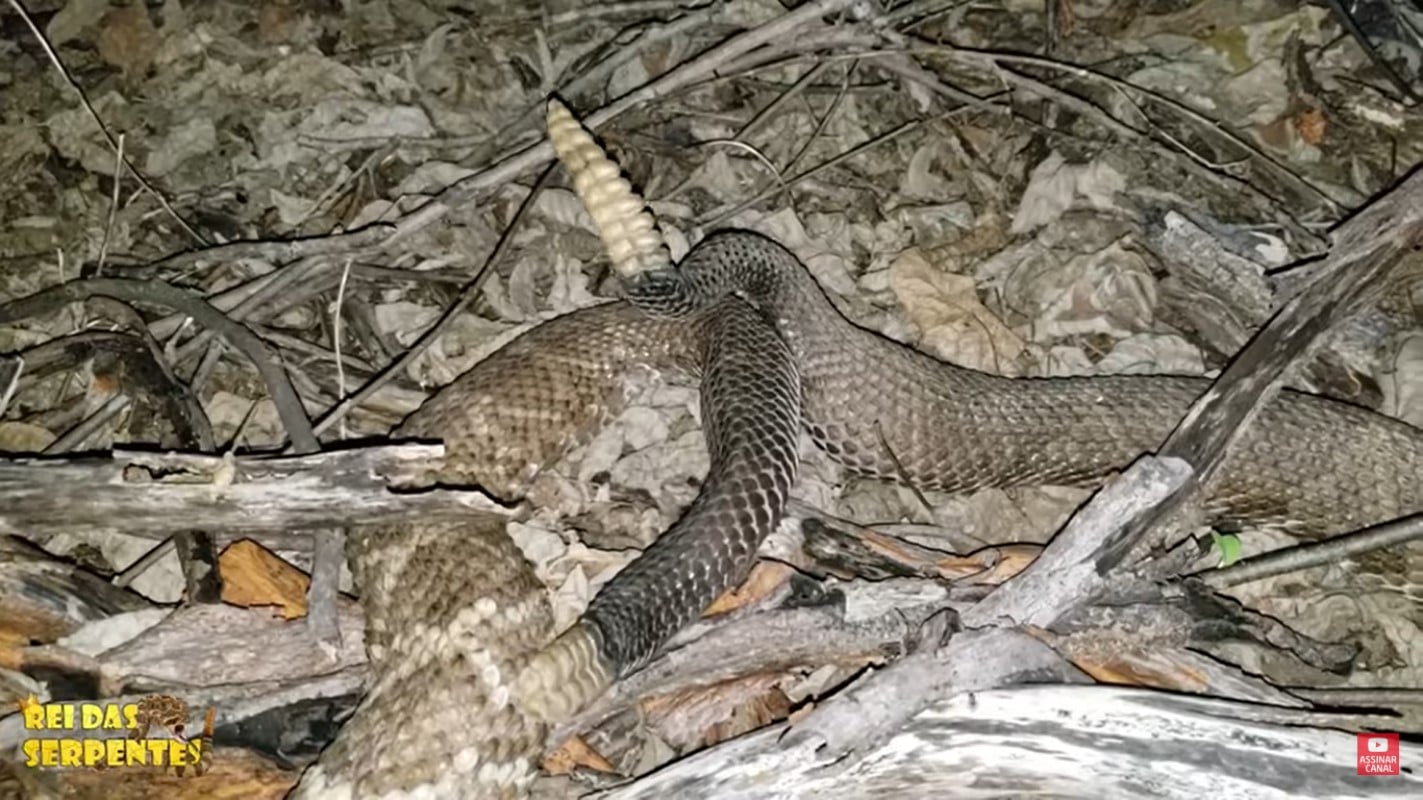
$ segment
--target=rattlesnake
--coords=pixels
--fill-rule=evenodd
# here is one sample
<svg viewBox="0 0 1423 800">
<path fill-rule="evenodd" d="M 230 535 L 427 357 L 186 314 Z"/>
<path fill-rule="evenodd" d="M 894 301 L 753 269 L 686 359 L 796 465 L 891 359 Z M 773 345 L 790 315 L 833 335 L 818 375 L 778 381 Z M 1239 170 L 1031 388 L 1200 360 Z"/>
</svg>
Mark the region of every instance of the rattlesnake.
<svg viewBox="0 0 1423 800">
<path fill-rule="evenodd" d="M 430 482 L 476 485 L 501 498 L 517 499 L 540 468 L 588 437 L 627 402 L 629 388 L 650 374 L 673 371 L 701 377 L 702 411 L 712 466 L 700 496 L 675 526 L 603 589 L 577 624 L 552 641 L 547 603 L 526 561 L 497 524 L 426 523 L 357 531 L 348 548 L 369 619 L 374 686 L 336 740 L 304 777 L 295 797 L 517 797 L 529 786 L 543 742 L 546 721 L 563 718 L 648 659 L 664 641 L 747 573 L 760 542 L 778 522 L 797 472 L 796 437 L 802 423 L 822 450 L 856 473 L 950 491 L 1031 484 L 1091 484 L 1158 446 L 1209 381 L 1176 377 L 1005 379 L 944 363 L 847 322 L 791 253 L 756 233 L 721 232 L 702 240 L 675 269 L 641 199 L 561 103 L 549 102 L 549 136 L 598 228 L 629 299 L 577 311 L 531 329 L 435 395 L 400 427 L 396 436 L 443 439 L 448 457 Z M 1244 528 L 1279 527 L 1318 537 L 1423 510 L 1423 430 L 1338 401 L 1284 391 L 1263 411 L 1206 491 L 1205 510 L 1212 522 Z"/>
</svg>

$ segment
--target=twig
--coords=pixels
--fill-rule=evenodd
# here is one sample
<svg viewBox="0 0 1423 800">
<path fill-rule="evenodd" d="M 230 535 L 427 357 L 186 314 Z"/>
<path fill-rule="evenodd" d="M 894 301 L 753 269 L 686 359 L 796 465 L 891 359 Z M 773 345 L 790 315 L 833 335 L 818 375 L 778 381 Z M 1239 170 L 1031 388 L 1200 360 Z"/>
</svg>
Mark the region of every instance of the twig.
<svg viewBox="0 0 1423 800">
<path fill-rule="evenodd" d="M 1178 149 L 1179 143 L 1173 139 L 1164 145 L 1147 132 L 1125 123 L 1088 100 L 1027 75 L 994 62 L 1001 54 L 984 51 L 967 50 L 948 45 L 918 44 L 910 37 L 890 31 L 883 31 L 882 38 L 902 54 L 922 53 L 955 56 L 976 66 L 986 63 L 992 65 L 997 76 L 1039 96 L 1054 100 L 1077 113 L 1095 120 L 1119 137 L 1153 144 L 1156 151 L 1171 159 L 1192 174 L 1214 183 L 1231 192 L 1247 191 L 1261 199 L 1281 223 L 1308 240 L 1319 242 L 1319 236 L 1302 223 L 1275 198 L 1250 182 L 1224 172 L 1208 168 L 1195 153 Z M 1101 73 L 1090 73 L 1093 77 L 1110 82 L 1119 88 L 1129 88 L 1142 93 L 1200 121 L 1280 170 L 1312 193 L 1320 196 L 1337 212 L 1338 204 L 1318 189 L 1232 133 L 1185 105 Z M 974 96 L 942 83 L 932 73 L 908 59 L 881 63 L 884 69 L 920 83 L 952 99 Z M 1052 66 L 1075 73 L 1089 74 L 1084 68 L 1039 57 L 1010 55 L 1002 60 L 1017 60 L 1042 66 Z M 980 98 L 976 102 L 980 104 L 988 98 Z"/>
<path fill-rule="evenodd" d="M 89 101 L 86 94 L 71 75 L 23 5 L 17 0 L 9 0 L 10 5 L 25 22 L 53 65 L 69 86 L 73 89 L 111 147 L 119 153 L 119 158 L 142 187 L 154 196 L 163 209 L 200 245 L 208 245 L 207 241 L 174 210 L 163 195 L 156 190 L 122 153 L 122 148 Z"/>
<path fill-rule="evenodd" d="M 337 398 L 344 396 L 346 391 L 344 364 L 342 357 L 342 341 L 343 335 L 342 324 L 343 318 L 342 309 L 351 266 L 351 260 L 347 259 L 341 277 L 333 310 L 333 343 L 334 357 L 337 374 Z M 343 440 L 347 438 L 347 432 L 344 417 L 340 423 L 338 437 Z"/>
<path fill-rule="evenodd" d="M 297 354 L 317 360 L 330 360 L 337 357 L 332 350 L 276 328 L 249 322 L 248 326 L 265 340 L 285 350 L 293 351 Z M 344 353 L 339 357 L 346 369 L 358 372 L 374 373 L 377 368 L 368 360 L 352 353 Z M 344 395 L 344 388 L 339 394 Z"/>
<path fill-rule="evenodd" d="M 304 302 L 307 296 L 293 289 L 312 276 L 318 276 L 318 289 L 308 291 L 313 295 L 327 289 L 326 282 L 336 280 L 320 274 L 322 268 L 332 264 L 326 256 L 317 256 L 297 261 L 248 283 L 218 295 L 208 302 L 234 320 L 245 321 L 250 317 L 265 319 L 282 312 L 296 303 Z M 215 334 L 210 331 L 200 331 L 189 340 L 177 347 L 173 357 L 175 363 L 184 361 L 206 346 Z M 149 326 L 155 338 L 174 337 L 183 329 L 186 315 L 180 313 L 156 321 Z"/>
<path fill-rule="evenodd" d="M 1423 689 L 1393 688 L 1380 687 L 1336 688 L 1323 689 L 1314 687 L 1285 687 L 1289 692 L 1318 705 L 1365 707 L 1373 706 L 1386 708 L 1407 705 L 1423 705 Z"/>
<path fill-rule="evenodd" d="M 49 445 L 42 452 L 48 455 L 63 453 L 78 449 L 84 442 L 111 419 L 131 404 L 131 398 L 126 394 L 121 392 L 112 396 L 98 409 Z"/>
<path fill-rule="evenodd" d="M 95 278 L 68 282 L 0 306 L 0 324 L 46 313 L 69 303 L 80 301 L 92 296 L 109 296 L 130 302 L 159 303 L 179 310 L 220 335 L 231 345 L 246 355 L 263 379 L 291 440 L 294 453 L 312 453 L 321 449 L 300 400 L 272 350 L 245 326 L 227 317 L 200 297 L 180 288 L 162 282 L 112 278 Z"/>
<path fill-rule="evenodd" d="M 1273 551 L 1225 568 L 1202 570 L 1192 575 L 1212 587 L 1219 589 L 1328 564 L 1376 550 L 1403 544 L 1423 537 L 1423 513 L 1406 517 L 1326 540 Z"/>
<path fill-rule="evenodd" d="M 745 139 L 755 130 L 771 118 L 775 112 L 819 78 L 830 66 L 830 62 L 820 62 L 808 71 L 791 86 L 779 95 L 770 103 L 760 110 L 737 131 L 733 139 Z"/>
<path fill-rule="evenodd" d="M 312 256 L 352 253 L 369 249 L 388 238 L 395 230 L 393 225 L 386 223 L 375 223 L 351 232 L 291 240 L 279 240 L 241 241 L 179 253 L 144 266 L 129 268 L 128 273 L 131 277 L 154 278 L 166 271 L 181 270 L 201 262 L 213 264 L 255 258 L 276 263 L 285 263 Z"/>
<path fill-rule="evenodd" d="M 1423 101 L 1405 80 L 1396 72 L 1392 66 L 1377 50 L 1354 18 L 1339 0 L 1325 0 L 1341 25 L 1364 51 L 1370 60 L 1400 92 L 1405 98 L 1417 104 Z"/>
<path fill-rule="evenodd" d="M 625 2 L 581 6 L 575 10 L 556 13 L 550 16 L 547 21 L 549 25 L 562 25 L 582 22 L 611 16 L 628 15 L 641 15 L 679 9 L 688 6 L 695 6 L 699 4 L 682 0 L 625 0 Z"/>
<path fill-rule="evenodd" d="M 7 381 L 5 389 L 0 395 L 0 418 L 2 418 L 18 387 L 20 379 L 25 367 L 25 360 L 23 356 L 16 356 L 14 360 L 14 369 Z"/>
<path fill-rule="evenodd" d="M 741 141 L 748 137 L 750 133 L 770 118 L 774 112 L 792 98 L 800 93 L 830 66 L 829 62 L 820 62 L 813 67 L 769 104 L 755 114 L 729 139 L 710 140 L 699 144 L 728 143 L 734 142 L 750 150 L 756 158 L 769 167 L 777 181 L 784 188 L 784 173 L 791 168 L 779 169 L 759 151 Z M 679 196 L 692 184 L 693 178 L 689 175 L 678 184 L 665 192 L 660 199 L 669 201 Z"/>
<path fill-rule="evenodd" d="M 118 207 L 123 168 L 125 135 L 121 133 L 118 137 L 115 153 L 115 163 L 113 175 L 113 185 L 109 212 L 102 240 L 95 276 L 101 276 L 106 261 L 111 234 L 115 224 Z"/>
<path fill-rule="evenodd" d="M 804 144 L 792 158 L 783 172 L 791 172 L 798 166 L 824 131 L 839 109 L 846 95 L 852 77 L 860 60 L 849 61 L 844 74 L 840 89 L 825 112 L 817 122 L 816 126 Z"/>
<path fill-rule="evenodd" d="M 112 579 L 112 584 L 119 588 L 126 588 L 136 579 L 176 548 L 175 534 L 164 539 L 146 552 L 138 559 Z"/>
<path fill-rule="evenodd" d="M 664 24 L 651 27 L 645 30 L 633 41 L 602 61 L 583 71 L 560 89 L 560 94 L 567 96 L 580 94 L 590 87 L 599 86 L 617 69 L 635 58 L 650 46 L 689 32 L 695 28 L 707 25 L 715 15 L 725 10 L 722 2 L 713 2 L 704 7 L 690 10 L 685 14 Z M 521 126 L 542 113 L 543 103 L 536 103 L 520 120 Z M 586 13 L 586 8 L 576 13 Z"/>
<path fill-rule="evenodd" d="M 405 444 L 329 450 L 305 456 L 205 455 L 116 450 L 107 455 L 66 458 L 39 457 L 0 459 L 0 486 L 4 486 L 4 502 L 0 504 L 0 533 L 39 537 L 60 533 L 115 531 L 155 540 L 192 528 L 219 531 L 235 537 L 329 528 L 355 519 L 377 523 L 419 517 L 461 516 L 475 510 L 501 511 L 482 492 L 435 489 L 427 491 L 392 491 L 425 485 L 426 476 L 440 465 L 445 453 L 443 446 Z M 304 534 L 285 539 L 294 550 L 310 546 L 310 537 Z"/>
</svg>

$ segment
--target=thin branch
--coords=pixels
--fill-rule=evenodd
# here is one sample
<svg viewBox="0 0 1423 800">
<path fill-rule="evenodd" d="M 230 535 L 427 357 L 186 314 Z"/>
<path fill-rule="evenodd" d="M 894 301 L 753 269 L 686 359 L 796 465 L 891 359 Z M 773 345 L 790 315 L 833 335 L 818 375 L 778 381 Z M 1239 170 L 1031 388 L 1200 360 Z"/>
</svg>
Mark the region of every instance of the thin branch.
<svg viewBox="0 0 1423 800">
<path fill-rule="evenodd" d="M 346 386 L 344 364 L 342 357 L 342 346 L 343 332 L 342 328 L 343 316 L 342 310 L 352 261 L 348 258 L 342 272 L 333 310 L 333 340 L 334 358 L 337 374 L 337 398 L 344 396 L 346 391 Z M 339 427 L 339 438 L 343 440 L 347 438 L 347 432 L 344 417 Z"/>
<path fill-rule="evenodd" d="M 127 394 L 120 392 L 111 397 L 101 406 L 78 424 L 50 443 L 42 452 L 47 455 L 58 454 L 77 450 L 96 432 L 131 404 L 132 400 Z"/>
<path fill-rule="evenodd" d="M 292 240 L 275 240 L 241 241 L 179 253 L 144 266 L 131 268 L 128 273 L 131 277 L 152 278 L 169 271 L 180 271 L 202 262 L 213 264 L 253 258 L 275 263 L 286 263 L 313 256 L 353 253 L 370 249 L 387 239 L 396 229 L 390 223 L 374 223 L 354 231 Z"/>
<path fill-rule="evenodd" d="M 1193 575 L 1212 587 L 1218 589 L 1334 563 L 1369 552 L 1407 543 L 1423 537 L 1423 513 L 1406 517 L 1326 540 L 1272 551 L 1225 568 L 1200 570 Z"/>
<path fill-rule="evenodd" d="M 312 453 L 318 451 L 320 447 L 300 400 L 273 351 L 245 326 L 229 318 L 195 294 L 163 282 L 110 278 L 98 278 L 68 282 L 0 306 L 0 323 L 7 323 L 47 313 L 72 302 L 81 301 L 93 296 L 108 296 L 131 302 L 159 303 L 181 311 L 215 332 L 247 356 L 263 379 L 297 453 Z"/>
<path fill-rule="evenodd" d="M 106 262 L 110 240 L 115 223 L 119 204 L 120 186 L 121 188 L 124 157 L 125 134 L 119 134 L 115 154 L 115 162 L 113 174 L 113 184 L 109 212 L 101 244 L 95 276 L 101 275 Z"/>
</svg>

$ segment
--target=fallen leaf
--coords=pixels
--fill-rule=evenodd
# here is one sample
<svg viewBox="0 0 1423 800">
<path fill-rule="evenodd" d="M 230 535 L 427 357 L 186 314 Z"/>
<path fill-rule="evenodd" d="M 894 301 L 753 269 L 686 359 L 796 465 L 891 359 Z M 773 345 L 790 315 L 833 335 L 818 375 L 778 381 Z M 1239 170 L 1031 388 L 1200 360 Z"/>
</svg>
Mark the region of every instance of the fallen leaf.
<svg viewBox="0 0 1423 800">
<path fill-rule="evenodd" d="M 794 571 L 790 566 L 779 562 L 758 561 L 745 581 L 739 586 L 722 594 L 704 611 L 704 616 L 712 616 L 735 610 L 752 604 L 768 596 L 787 580 Z"/>
<path fill-rule="evenodd" d="M 102 29 L 97 42 L 98 53 L 105 62 L 120 69 L 125 80 L 131 82 L 143 78 L 153 63 L 159 44 L 159 35 L 149 16 L 146 3 L 134 2 L 125 6 L 113 9 L 103 17 Z"/>
<path fill-rule="evenodd" d="M 910 320 L 921 332 L 921 347 L 942 359 L 963 366 L 999 374 L 1013 374 L 1013 363 L 1023 349 L 1023 341 L 978 300 L 974 278 L 937 269 L 917 248 L 911 248 L 900 255 L 890 266 L 890 285 Z"/>
<path fill-rule="evenodd" d="M 252 540 L 244 539 L 230 544 L 219 556 L 219 568 L 222 579 L 222 599 L 225 603 L 246 608 L 261 606 L 277 606 L 284 619 L 295 619 L 306 615 L 306 594 L 310 579 L 306 574 Z"/>
<path fill-rule="evenodd" d="M 582 737 L 575 735 L 565 740 L 552 752 L 543 759 L 542 766 L 551 775 L 562 775 L 569 774 L 579 766 L 585 767 L 608 774 L 617 774 L 616 768 L 605 758 L 588 744 Z"/>
</svg>

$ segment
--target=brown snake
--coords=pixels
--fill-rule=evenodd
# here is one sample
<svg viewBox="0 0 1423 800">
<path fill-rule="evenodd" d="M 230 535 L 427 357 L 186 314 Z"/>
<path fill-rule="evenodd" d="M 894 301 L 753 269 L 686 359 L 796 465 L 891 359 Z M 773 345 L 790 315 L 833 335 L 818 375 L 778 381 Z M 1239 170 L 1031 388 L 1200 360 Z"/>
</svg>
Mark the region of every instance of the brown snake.
<svg viewBox="0 0 1423 800">
<path fill-rule="evenodd" d="M 629 298 L 550 320 L 524 334 L 436 394 L 401 426 L 396 436 L 444 440 L 448 456 L 432 482 L 478 486 L 503 499 L 519 498 L 538 470 L 588 438 L 626 404 L 632 387 L 647 375 L 672 371 L 700 377 L 705 431 L 712 464 L 701 494 L 677 524 L 603 589 L 578 623 L 554 640 L 543 590 L 520 552 L 497 524 L 425 523 L 355 532 L 348 548 L 367 613 L 374 684 L 353 717 L 292 795 L 310 797 L 519 797 L 532 780 L 549 720 L 564 718 L 651 657 L 664 641 L 747 574 L 760 543 L 778 522 L 797 474 L 796 437 L 802 423 L 822 450 L 856 473 L 950 491 L 1035 484 L 1090 485 L 1158 446 L 1210 381 L 1181 377 L 1003 378 L 943 363 L 846 321 L 793 255 L 759 235 L 736 232 L 708 236 L 674 270 L 643 202 L 565 108 L 550 102 L 549 135 L 599 229 Z M 1314 537 L 1339 533 L 1423 510 L 1423 430 L 1342 402 L 1285 390 L 1263 411 L 1206 490 L 1205 507 L 1210 522 L 1239 529 L 1281 527 Z"/>
</svg>

